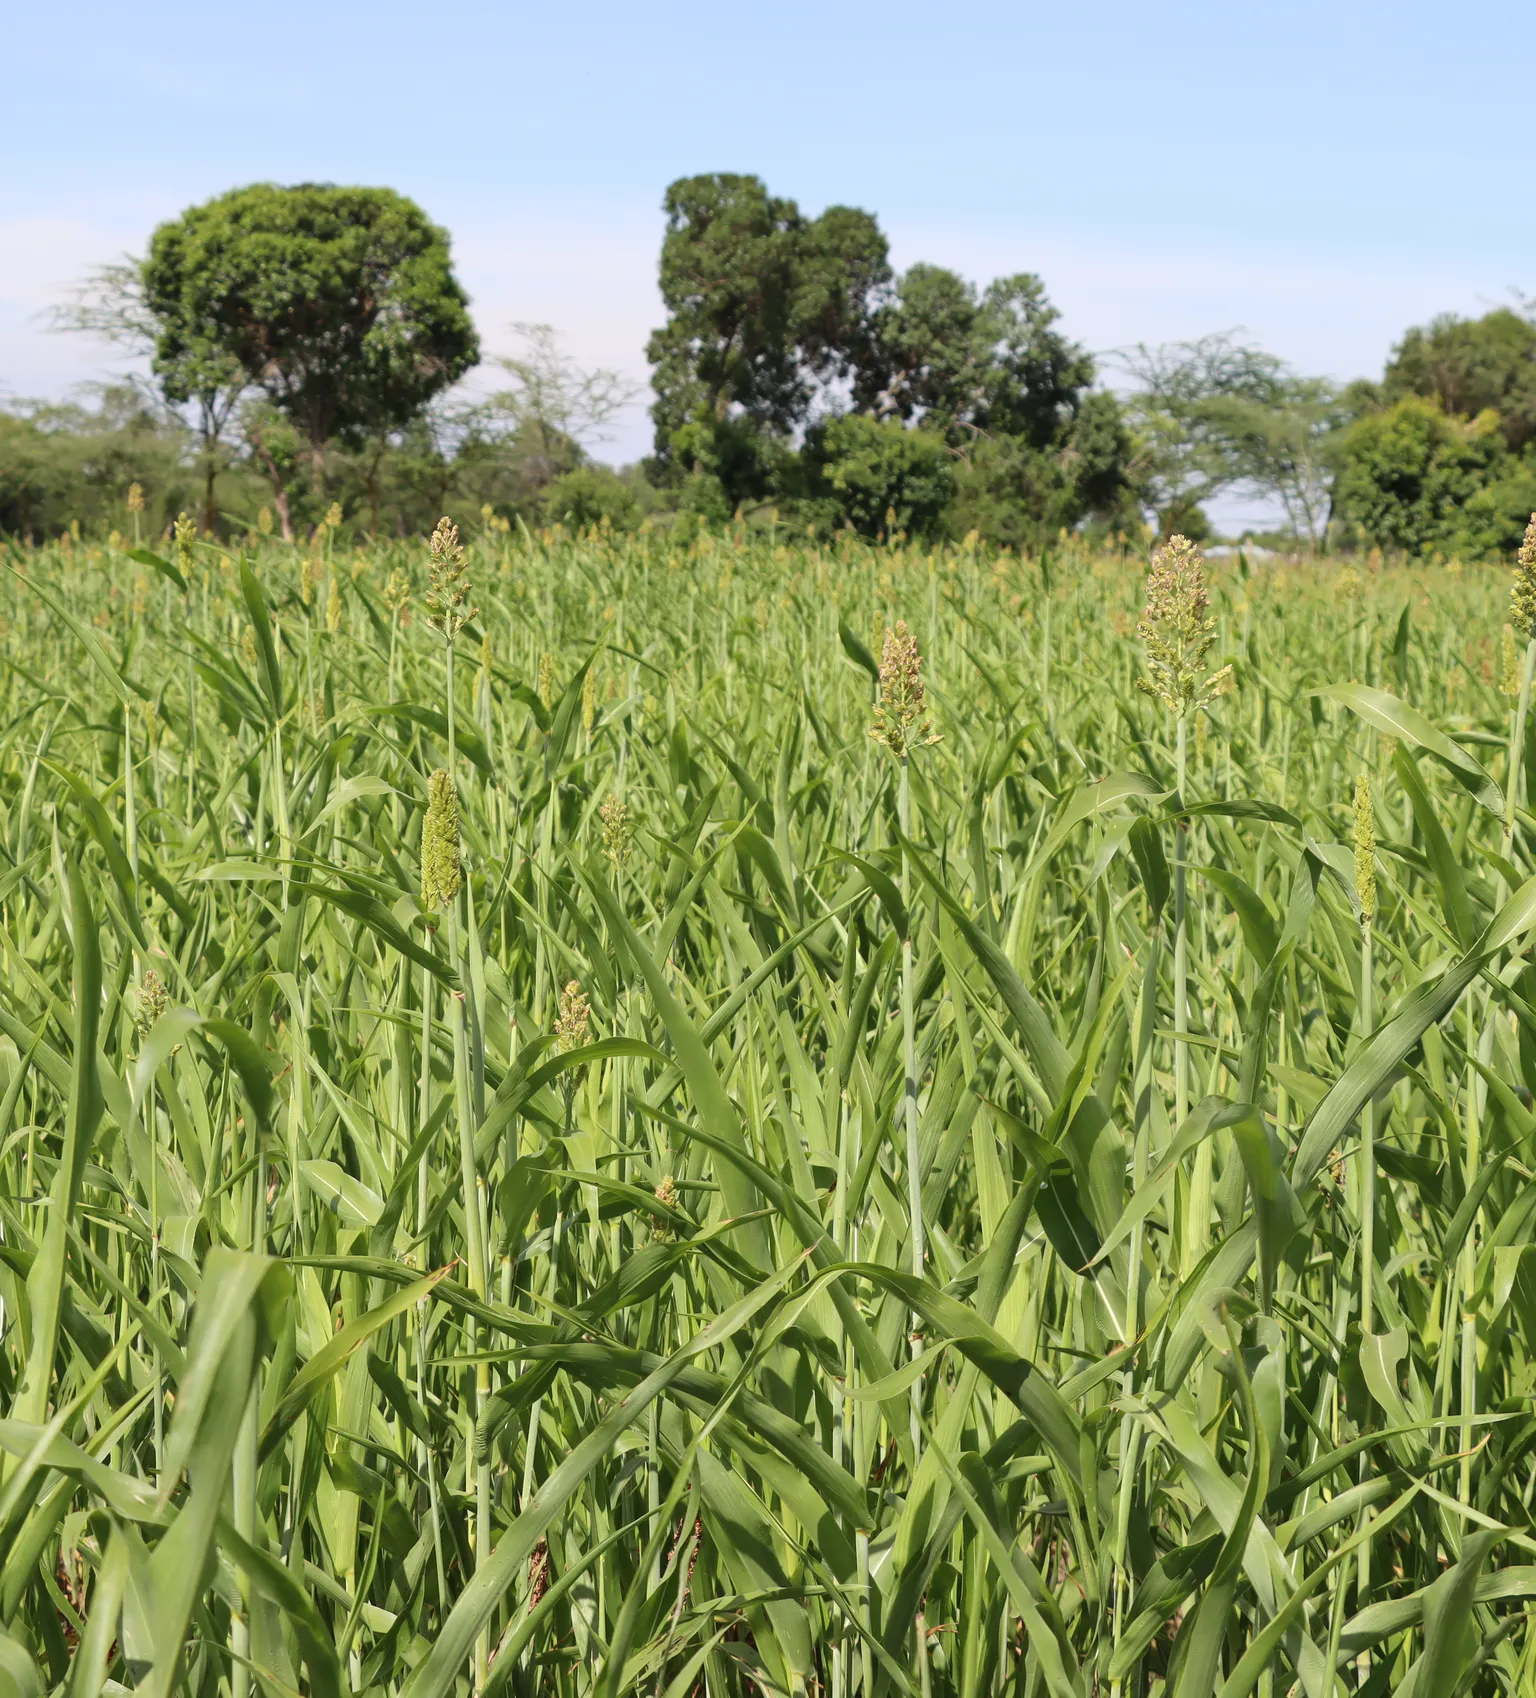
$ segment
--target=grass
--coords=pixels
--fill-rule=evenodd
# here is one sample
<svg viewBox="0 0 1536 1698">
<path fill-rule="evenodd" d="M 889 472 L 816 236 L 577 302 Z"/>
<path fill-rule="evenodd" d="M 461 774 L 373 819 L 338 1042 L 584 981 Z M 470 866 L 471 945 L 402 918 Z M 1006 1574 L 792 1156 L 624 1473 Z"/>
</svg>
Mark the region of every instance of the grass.
<svg viewBox="0 0 1536 1698">
<path fill-rule="evenodd" d="M 12 551 L 0 600 L 0 1690 L 219 1694 L 898 1695 L 1487 1694 L 1534 1691 L 1536 1240 L 1532 819 L 1518 784 L 1530 674 L 1505 679 L 1503 572 L 1212 567 L 1213 666 L 1233 661 L 1237 688 L 1180 718 L 1136 689 L 1145 560 L 1062 549 L 1046 561 L 754 535 L 509 538 L 469 539 L 463 630 L 428 629 L 426 544 L 227 553 L 184 537 L 165 557 L 78 545 Z M 917 640 L 936 743 L 871 739 L 882 634 L 902 618 Z M 438 812 L 424 903 L 421 840 L 430 778 L 457 801 L 458 861 Z M 1377 848 L 1355 854 L 1358 777 L 1368 778 Z"/>
</svg>

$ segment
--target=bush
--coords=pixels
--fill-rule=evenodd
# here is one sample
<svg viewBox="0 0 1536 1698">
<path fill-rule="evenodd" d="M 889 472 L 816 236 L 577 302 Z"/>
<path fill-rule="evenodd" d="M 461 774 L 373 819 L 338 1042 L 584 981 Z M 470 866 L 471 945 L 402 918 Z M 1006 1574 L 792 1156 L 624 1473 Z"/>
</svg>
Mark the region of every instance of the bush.
<svg viewBox="0 0 1536 1698">
<path fill-rule="evenodd" d="M 632 529 L 640 517 L 640 508 L 635 491 L 607 466 L 584 465 L 562 474 L 551 481 L 540 493 L 537 500 L 538 514 L 544 524 L 562 523 L 570 529 L 599 523 L 605 517 L 617 529 Z"/>
<path fill-rule="evenodd" d="M 955 474 L 951 453 L 939 437 L 921 429 L 908 429 L 894 419 L 878 420 L 864 414 L 849 414 L 821 422 L 808 435 L 804 458 L 808 498 L 838 521 L 869 537 L 893 528 L 914 535 L 935 530 L 954 492 Z"/>
<path fill-rule="evenodd" d="M 1374 546 L 1422 558 L 1434 552 L 1481 552 L 1494 545 L 1479 539 L 1503 534 L 1500 500 L 1492 494 L 1519 465 L 1506 451 L 1496 415 L 1487 411 L 1469 422 L 1450 417 L 1430 400 L 1412 396 L 1354 423 L 1344 441 L 1334 504 L 1339 517 L 1355 522 Z"/>
</svg>

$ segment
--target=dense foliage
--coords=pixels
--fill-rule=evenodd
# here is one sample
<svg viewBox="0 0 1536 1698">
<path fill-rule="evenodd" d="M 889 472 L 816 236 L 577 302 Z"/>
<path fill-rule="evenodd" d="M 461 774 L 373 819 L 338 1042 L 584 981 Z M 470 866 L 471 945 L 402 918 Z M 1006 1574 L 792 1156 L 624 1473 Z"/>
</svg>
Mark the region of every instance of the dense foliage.
<svg viewBox="0 0 1536 1698">
<path fill-rule="evenodd" d="M 1040 550 L 1069 532 L 1099 544 L 1127 536 L 1211 535 L 1208 503 L 1235 494 L 1268 504 L 1277 526 L 1261 539 L 1285 552 L 1380 551 L 1413 560 L 1501 557 L 1517 544 L 1536 496 L 1536 318 L 1504 307 L 1471 321 L 1447 314 L 1405 332 L 1380 380 L 1339 384 L 1301 372 L 1230 332 L 1096 358 L 1068 335 L 1040 277 L 1025 271 L 978 286 L 934 262 L 892 272 L 885 235 L 871 212 L 834 205 L 813 218 L 754 176 L 716 173 L 678 179 L 666 190 L 658 285 L 667 319 L 649 338 L 655 453 L 620 473 L 590 455 L 636 390 L 616 371 L 582 371 L 547 325 L 515 324 L 525 352 L 491 361 L 513 381 L 488 395 L 455 386 L 481 353 L 443 231 L 392 190 L 263 184 L 229 192 L 159 227 L 143 260 L 101 268 L 57 317 L 61 326 L 108 336 L 147 359 L 155 387 L 133 407 L 116 391 L 103 408 L 20 406 L 0 418 L 0 532 L 35 537 L 99 512 L 103 465 L 125 466 L 167 518 L 195 465 L 202 530 L 229 537 L 267 508 L 287 541 L 314 531 L 334 507 L 372 536 L 426 531 L 443 505 L 493 509 L 510 524 L 581 527 L 603 517 L 625 530 L 663 514 L 685 534 L 744 515 L 881 539 L 895 535 Z"/>
<path fill-rule="evenodd" d="M 347 556 L 333 539 L 230 556 L 184 527 L 167 556 L 74 544 L 11 552 L 0 604 L 0 1669 L 9 1692 L 494 1694 L 1154 1695 L 1369 1692 L 1482 1697 L 1532 1689 L 1536 1347 L 1533 818 L 1524 799 L 1536 546 L 1509 631 L 1506 572 L 1204 571 L 1188 546 L 1143 556 L 807 544 L 803 533 L 451 534 Z"/>
</svg>

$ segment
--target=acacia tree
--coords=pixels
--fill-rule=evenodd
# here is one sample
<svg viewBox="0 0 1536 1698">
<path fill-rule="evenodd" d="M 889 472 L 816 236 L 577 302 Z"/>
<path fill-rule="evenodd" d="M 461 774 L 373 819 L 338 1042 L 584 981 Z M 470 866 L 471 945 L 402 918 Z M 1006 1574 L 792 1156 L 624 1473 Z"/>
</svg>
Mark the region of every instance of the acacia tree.
<svg viewBox="0 0 1536 1698">
<path fill-rule="evenodd" d="M 532 492 L 584 462 L 587 442 L 601 440 L 615 417 L 636 398 L 636 386 L 618 371 L 602 368 L 585 369 L 561 348 L 559 333 L 550 324 L 517 322 L 510 327 L 524 344 L 521 354 L 496 356 L 490 362 L 508 377 L 507 385 L 461 411 L 462 428 L 484 440 L 516 443 L 525 483 Z"/>
<path fill-rule="evenodd" d="M 1127 402 L 1143 446 L 1146 487 L 1164 533 L 1194 533 L 1203 518 L 1200 505 L 1223 490 L 1236 489 L 1279 502 L 1293 531 L 1315 549 L 1323 543 L 1330 514 L 1334 461 L 1348 412 L 1335 385 L 1298 374 L 1282 360 L 1226 331 L 1190 341 L 1122 351 L 1117 360 L 1137 385 Z"/>
<path fill-rule="evenodd" d="M 285 416 L 302 440 L 316 497 L 323 487 L 325 445 L 335 437 L 352 444 L 382 430 L 403 427 L 479 358 L 479 346 L 463 290 L 452 272 L 448 237 L 411 201 L 387 189 L 259 184 L 225 193 L 157 228 L 138 272 L 145 309 L 155 328 L 153 366 L 163 384 L 215 357 Z"/>
</svg>

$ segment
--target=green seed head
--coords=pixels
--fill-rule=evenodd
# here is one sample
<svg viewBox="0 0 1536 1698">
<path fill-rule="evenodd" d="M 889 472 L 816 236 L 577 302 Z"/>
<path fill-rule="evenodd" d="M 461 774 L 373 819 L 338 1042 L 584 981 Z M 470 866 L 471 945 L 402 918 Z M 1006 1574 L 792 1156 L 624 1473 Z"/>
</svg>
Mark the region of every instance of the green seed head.
<svg viewBox="0 0 1536 1698">
<path fill-rule="evenodd" d="M 263 537 L 270 537 L 273 527 L 273 517 L 270 507 L 262 506 L 259 510 L 257 517 L 258 530 Z"/>
<path fill-rule="evenodd" d="M 885 630 L 879 677 L 879 694 L 870 735 L 900 759 L 913 749 L 940 741 L 926 708 L 921 654 L 904 620 Z"/>
<path fill-rule="evenodd" d="M 340 630 L 343 613 L 343 604 L 338 580 L 333 575 L 330 585 L 325 614 L 327 631 L 333 636 Z"/>
<path fill-rule="evenodd" d="M 546 711 L 552 707 L 555 697 L 555 668 L 554 659 L 551 653 L 545 652 L 541 657 L 539 665 L 537 685 L 539 697 Z"/>
<path fill-rule="evenodd" d="M 153 969 L 146 969 L 141 980 L 138 995 L 138 1007 L 135 1022 L 141 1041 L 147 1037 L 164 1013 L 168 1004 L 168 994 L 163 982 Z"/>
<path fill-rule="evenodd" d="M 1533 513 L 1517 555 L 1510 605 L 1510 623 L 1529 640 L 1536 635 L 1536 513 Z"/>
<path fill-rule="evenodd" d="M 588 667 L 583 679 L 582 700 L 582 723 L 585 730 L 590 732 L 594 725 L 598 682 L 595 664 Z"/>
<path fill-rule="evenodd" d="M 1362 924 L 1367 929 L 1372 925 L 1376 908 L 1376 882 L 1375 859 L 1376 839 L 1373 808 L 1368 779 L 1364 774 L 1357 777 L 1354 800 L 1354 828 L 1353 835 L 1355 879 Z"/>
<path fill-rule="evenodd" d="M 1146 673 L 1137 680 L 1138 688 L 1159 700 L 1179 718 L 1231 689 L 1233 676 L 1230 666 L 1209 675 L 1204 672 L 1216 629 L 1216 621 L 1210 617 L 1203 558 L 1190 540 L 1177 534 L 1153 554 L 1138 633 L 1146 651 Z"/>
<path fill-rule="evenodd" d="M 429 585 L 426 599 L 428 624 L 451 644 L 462 626 L 475 616 L 479 609 L 466 606 L 472 588 L 468 573 L 468 557 L 459 540 L 459 529 L 445 515 L 439 522 L 430 541 Z"/>
<path fill-rule="evenodd" d="M 421 896 L 422 906 L 429 911 L 452 903 L 462 884 L 458 804 L 452 781 L 446 770 L 438 769 L 430 775 L 428 783 L 428 805 L 423 827 L 421 858 L 422 872 Z"/>
<path fill-rule="evenodd" d="M 590 1004 L 578 981 L 572 980 L 565 985 L 561 993 L 554 1029 L 557 1050 L 563 1054 L 586 1044 L 590 1039 Z"/>
<path fill-rule="evenodd" d="M 599 811 L 603 826 L 603 843 L 604 853 L 617 869 L 622 870 L 628 863 L 632 849 L 633 827 L 626 804 L 617 794 L 613 794 L 604 802 Z"/>
<path fill-rule="evenodd" d="M 397 566 L 392 569 L 383 592 L 383 599 L 392 612 L 397 614 L 409 600 L 411 587 L 409 577 L 401 567 Z"/>
<path fill-rule="evenodd" d="M 178 560 L 178 565 L 184 578 L 191 574 L 193 563 L 193 546 L 197 533 L 196 523 L 184 510 L 178 516 L 174 524 L 174 538 Z"/>
<path fill-rule="evenodd" d="M 1521 678 L 1520 657 L 1514 629 L 1509 623 L 1502 627 L 1501 655 L 1502 665 L 1501 692 L 1513 699 L 1519 695 Z"/>
</svg>

